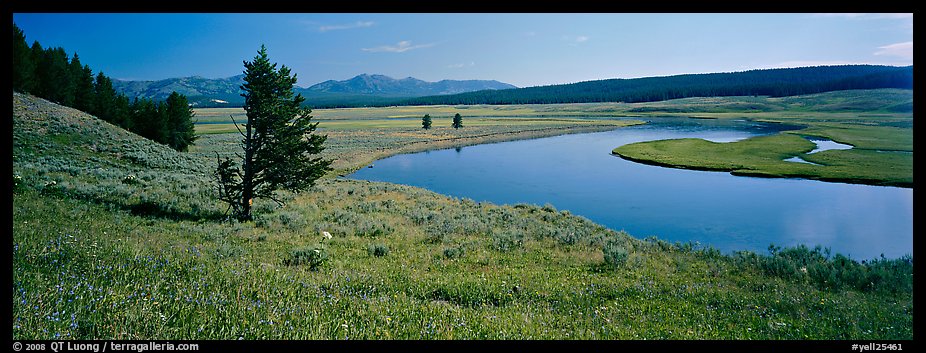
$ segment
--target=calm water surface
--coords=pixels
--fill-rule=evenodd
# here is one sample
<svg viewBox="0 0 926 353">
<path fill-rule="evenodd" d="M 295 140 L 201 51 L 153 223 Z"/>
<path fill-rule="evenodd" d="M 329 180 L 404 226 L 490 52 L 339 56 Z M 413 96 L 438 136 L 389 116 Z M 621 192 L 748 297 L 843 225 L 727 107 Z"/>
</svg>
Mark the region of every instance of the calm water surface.
<svg viewBox="0 0 926 353">
<path fill-rule="evenodd" d="M 660 139 L 695 137 L 720 142 L 729 142 L 795 127 L 774 124 L 677 118 L 656 118 L 648 124 L 606 132 L 579 134 L 481 145 L 393 156 L 376 162 L 374 168 L 363 168 L 348 177 L 356 179 L 391 182 L 422 187 L 447 195 L 500 204 L 531 203 L 541 205 L 548 203 L 616 230 L 624 230 L 638 238 L 653 236 L 672 242 L 695 242 L 716 247 L 722 251 L 750 250 L 764 253 L 768 246 L 820 245 L 859 260 L 884 256 L 897 257 L 912 253 L 912 189 L 845 184 L 798 179 L 773 179 L 733 176 L 727 173 L 673 169 L 635 163 L 610 155 L 612 149 L 623 144 Z"/>
</svg>

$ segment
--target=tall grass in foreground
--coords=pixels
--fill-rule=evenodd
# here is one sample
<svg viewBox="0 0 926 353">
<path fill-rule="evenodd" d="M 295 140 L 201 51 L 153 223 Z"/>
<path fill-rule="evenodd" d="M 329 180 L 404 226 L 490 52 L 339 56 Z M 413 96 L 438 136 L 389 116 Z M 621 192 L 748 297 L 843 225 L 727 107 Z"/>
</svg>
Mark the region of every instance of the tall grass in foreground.
<svg viewBox="0 0 926 353">
<path fill-rule="evenodd" d="M 724 255 L 714 250 L 653 240 L 635 240 L 619 232 L 608 231 L 578 217 L 533 206 L 495 206 L 453 199 L 406 187 L 349 181 L 323 183 L 321 189 L 269 213 L 292 211 L 305 216 L 306 228 L 143 217 L 78 200 L 48 196 L 26 190 L 15 195 L 13 261 L 13 332 L 16 339 L 94 338 L 307 339 L 645 339 L 912 339 L 912 290 L 912 263 L 892 259 L 882 286 L 822 286 L 811 273 L 843 274 L 843 260 L 823 260 L 803 278 L 801 267 L 775 266 L 781 255 Z M 327 228 L 326 217 L 377 195 L 385 199 L 413 196 L 387 208 L 382 202 L 368 212 L 383 212 L 382 222 L 395 229 L 392 234 L 369 235 L 343 228 L 327 240 L 314 227 Z M 462 226 L 443 229 L 414 224 L 418 213 L 408 206 L 424 201 L 436 209 L 457 208 L 476 217 L 460 219 Z M 574 244 L 557 240 L 550 224 L 580 233 Z M 523 234 L 518 245 L 499 246 L 496 234 Z M 388 257 L 371 255 L 371 241 L 389 247 Z M 883 265 L 852 263 L 868 277 Z M 311 256 L 315 249 L 325 249 L 321 262 Z M 623 249 L 615 258 L 609 245 Z"/>
</svg>

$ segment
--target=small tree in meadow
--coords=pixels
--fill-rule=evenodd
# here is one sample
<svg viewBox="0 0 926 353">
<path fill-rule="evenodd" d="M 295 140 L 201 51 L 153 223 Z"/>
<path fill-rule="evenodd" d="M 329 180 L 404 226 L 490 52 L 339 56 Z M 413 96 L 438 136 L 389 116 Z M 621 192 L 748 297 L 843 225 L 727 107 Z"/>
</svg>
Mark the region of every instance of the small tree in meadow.
<svg viewBox="0 0 926 353">
<path fill-rule="evenodd" d="M 432 125 L 432 120 L 429 114 L 425 114 L 423 118 L 422 119 L 422 125 L 423 129 L 430 129 Z"/>
<path fill-rule="evenodd" d="M 462 116 L 458 113 L 456 113 L 453 119 L 452 126 L 453 128 L 458 129 L 462 127 L 463 127 L 463 123 Z"/>
</svg>

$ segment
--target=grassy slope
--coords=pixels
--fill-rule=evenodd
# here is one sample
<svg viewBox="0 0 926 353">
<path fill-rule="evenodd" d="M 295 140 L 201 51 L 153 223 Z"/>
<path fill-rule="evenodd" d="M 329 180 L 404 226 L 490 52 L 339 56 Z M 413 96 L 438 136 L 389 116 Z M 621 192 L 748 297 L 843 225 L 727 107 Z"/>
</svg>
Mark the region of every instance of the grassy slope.
<svg viewBox="0 0 926 353">
<path fill-rule="evenodd" d="M 715 143 L 698 139 L 685 139 L 654 141 L 630 144 L 615 148 L 612 152 L 623 158 L 645 163 L 680 168 L 728 171 L 734 174 L 771 177 L 796 177 L 844 182 L 913 187 L 913 148 L 912 115 L 903 116 L 893 112 L 898 106 L 902 107 L 913 97 L 894 90 L 873 91 L 873 97 L 845 92 L 839 92 L 801 97 L 778 98 L 790 109 L 779 113 L 778 117 L 764 116 L 756 120 L 806 125 L 804 129 L 728 143 Z M 853 146 L 852 150 L 833 150 L 810 154 L 813 144 L 795 135 L 822 137 Z M 798 156 L 817 165 L 783 161 L 793 156 Z M 849 117 L 838 111 L 854 111 Z"/>
<path fill-rule="evenodd" d="M 179 154 L 149 143 L 86 115 L 35 98 L 14 94 L 13 319 L 14 339 L 95 338 L 180 338 L 257 339 L 426 338 L 683 339 L 912 339 L 912 264 L 907 259 L 877 263 L 897 267 L 891 272 L 873 264 L 863 266 L 837 258 L 797 263 L 784 257 L 724 256 L 714 251 L 650 240 L 638 240 L 550 207 L 489 205 L 448 197 L 408 186 L 325 178 L 312 191 L 297 195 L 285 194 L 286 207 L 256 201 L 257 221 L 243 224 L 215 219 L 224 210 L 211 199 L 208 173 L 216 151 L 227 147 L 220 135 L 204 137 L 193 153 Z M 284 266 L 294 249 L 317 245 L 329 253 L 329 260 L 313 272 L 306 266 Z M 851 285 L 830 269 L 834 264 L 865 273 L 877 286 Z M 626 250 L 626 261 L 613 267 L 605 265 L 602 251 L 617 247 Z M 373 256 L 367 249 L 375 243 L 390 249 L 385 257 Z M 333 145 L 347 146 L 337 135 L 330 137 Z M 332 232 L 334 239 L 322 240 L 320 231 Z M 336 155 L 348 155 L 344 146 Z"/>
</svg>

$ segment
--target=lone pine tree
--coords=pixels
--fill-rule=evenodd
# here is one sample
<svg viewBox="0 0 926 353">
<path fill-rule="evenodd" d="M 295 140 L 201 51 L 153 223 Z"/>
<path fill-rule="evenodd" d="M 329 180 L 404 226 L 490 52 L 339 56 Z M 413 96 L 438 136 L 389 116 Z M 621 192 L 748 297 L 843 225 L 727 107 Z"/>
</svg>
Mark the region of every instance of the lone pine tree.
<svg viewBox="0 0 926 353">
<path fill-rule="evenodd" d="M 294 94 L 293 87 L 297 77 L 284 65 L 277 69 L 277 63 L 271 64 L 268 57 L 266 47 L 262 45 L 256 57 L 250 62 L 245 61 L 245 83 L 242 87 L 247 121 L 243 131 L 238 128 L 243 138 L 241 144 L 243 151 L 240 168 L 229 158 L 220 161 L 215 174 L 218 184 L 219 198 L 226 202 L 240 220 L 252 220 L 251 207 L 253 198 L 268 198 L 282 204 L 274 195 L 275 191 L 282 189 L 297 192 L 313 186 L 315 181 L 330 170 L 331 161 L 317 156 L 324 149 L 323 144 L 328 136 L 313 134 L 318 124 L 311 121 L 310 110 L 301 106 L 305 99 L 301 94 Z"/>
</svg>

